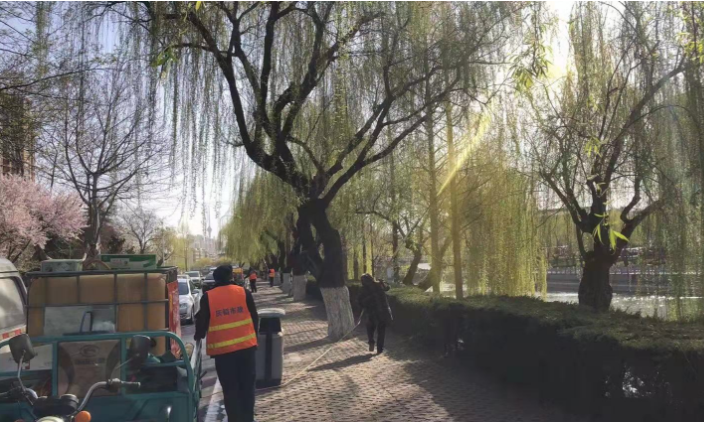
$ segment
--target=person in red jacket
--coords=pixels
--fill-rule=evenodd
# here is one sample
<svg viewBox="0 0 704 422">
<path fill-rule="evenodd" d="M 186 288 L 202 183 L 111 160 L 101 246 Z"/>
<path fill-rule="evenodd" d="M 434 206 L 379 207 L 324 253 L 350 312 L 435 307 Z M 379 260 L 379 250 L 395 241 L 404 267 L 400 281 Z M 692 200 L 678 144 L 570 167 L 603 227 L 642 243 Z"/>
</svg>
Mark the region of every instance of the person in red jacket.
<svg viewBox="0 0 704 422">
<path fill-rule="evenodd" d="M 270 268 L 269 271 L 269 275 L 270 287 L 274 287 L 275 271 L 275 269 L 274 268 Z"/>
<path fill-rule="evenodd" d="M 230 421 L 245 422 L 252 422 L 254 418 L 257 334 L 258 330 L 258 315 L 252 294 L 245 289 L 232 283 L 233 273 L 231 265 L 224 265 L 218 267 L 213 273 L 216 285 L 202 296 L 200 309 L 196 316 L 196 332 L 194 337 L 197 341 L 206 338 L 206 350 L 208 355 L 214 358 L 216 370 L 224 395 L 225 410 Z"/>
</svg>

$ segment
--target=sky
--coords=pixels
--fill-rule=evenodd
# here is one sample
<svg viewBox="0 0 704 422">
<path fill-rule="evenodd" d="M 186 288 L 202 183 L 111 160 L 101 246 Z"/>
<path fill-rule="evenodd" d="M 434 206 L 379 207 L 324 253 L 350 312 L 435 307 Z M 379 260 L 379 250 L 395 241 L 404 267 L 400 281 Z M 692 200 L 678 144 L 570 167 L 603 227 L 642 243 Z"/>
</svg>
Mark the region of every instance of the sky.
<svg viewBox="0 0 704 422">
<path fill-rule="evenodd" d="M 564 76 L 569 50 L 568 24 L 570 13 L 575 1 L 550 1 L 546 3 L 554 10 L 558 17 L 557 30 L 551 46 L 553 54 L 552 60 L 552 65 L 550 71 L 550 77 L 557 78 Z"/>
<path fill-rule="evenodd" d="M 235 177 L 231 174 L 222 176 L 222 180 L 215 186 L 212 180 L 211 171 L 203 170 L 207 175 L 205 183 L 205 196 L 200 188 L 195 189 L 199 192 L 192 196 L 185 196 L 182 189 L 184 182 L 183 176 L 178 176 L 172 186 L 163 197 L 155 198 L 147 202 L 147 207 L 155 211 L 158 216 L 164 221 L 164 225 L 179 228 L 187 228 L 188 232 L 194 235 L 203 234 L 203 207 L 205 206 L 206 215 L 211 229 L 211 237 L 217 237 L 218 232 L 225 224 L 234 199 Z"/>
</svg>

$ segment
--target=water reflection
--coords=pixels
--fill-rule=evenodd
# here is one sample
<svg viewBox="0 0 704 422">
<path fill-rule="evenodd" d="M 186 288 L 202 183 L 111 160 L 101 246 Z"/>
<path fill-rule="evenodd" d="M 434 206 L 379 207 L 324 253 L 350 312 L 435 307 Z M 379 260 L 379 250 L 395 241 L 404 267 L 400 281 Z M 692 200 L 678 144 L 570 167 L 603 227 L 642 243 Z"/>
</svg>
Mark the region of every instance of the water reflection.
<svg viewBox="0 0 704 422">
<path fill-rule="evenodd" d="M 702 297 L 684 297 L 678 298 L 670 296 L 660 296 L 656 295 L 644 296 L 622 295 L 614 294 L 612 301 L 612 308 L 625 311 L 631 313 L 639 313 L 643 316 L 652 316 L 665 319 L 686 319 L 696 317 L 701 314 L 703 302 Z M 564 293 L 554 292 L 552 293 L 547 293 L 545 300 L 549 302 L 560 301 L 558 302 L 578 303 L 578 297 L 577 293 Z"/>
</svg>

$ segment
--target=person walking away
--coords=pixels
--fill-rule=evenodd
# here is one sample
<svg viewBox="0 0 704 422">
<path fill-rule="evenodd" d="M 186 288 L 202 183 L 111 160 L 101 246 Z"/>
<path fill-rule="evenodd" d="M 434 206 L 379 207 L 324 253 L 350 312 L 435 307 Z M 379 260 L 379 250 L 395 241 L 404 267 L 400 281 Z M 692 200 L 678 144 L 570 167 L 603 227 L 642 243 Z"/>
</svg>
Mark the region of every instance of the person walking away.
<svg viewBox="0 0 704 422">
<path fill-rule="evenodd" d="M 195 341 L 207 338 L 206 345 L 207 354 L 215 359 L 216 370 L 224 395 L 225 409 L 230 422 L 254 422 L 257 335 L 259 323 L 258 315 L 252 293 L 232 282 L 233 277 L 232 266 L 224 265 L 219 267 L 212 273 L 215 280 L 215 286 L 203 295 L 199 311 L 196 316 L 196 324 Z"/>
<path fill-rule="evenodd" d="M 269 277 L 270 287 L 274 287 L 275 271 L 275 269 L 274 268 L 270 268 L 269 271 Z"/>
<path fill-rule="evenodd" d="M 366 325 L 370 352 L 374 351 L 375 345 L 378 354 L 383 353 L 384 349 L 386 327 L 388 323 L 392 321 L 392 315 L 386 294 L 390 287 L 382 280 L 377 280 L 369 274 L 365 274 L 361 276 L 362 290 L 358 298 L 359 306 L 363 309 L 366 320 Z M 374 337 L 375 331 L 377 335 L 376 342 Z"/>
<path fill-rule="evenodd" d="M 257 274 L 256 270 L 252 269 L 249 275 L 250 285 L 250 290 L 253 292 L 257 292 L 257 285 L 256 287 L 257 279 Z"/>
</svg>

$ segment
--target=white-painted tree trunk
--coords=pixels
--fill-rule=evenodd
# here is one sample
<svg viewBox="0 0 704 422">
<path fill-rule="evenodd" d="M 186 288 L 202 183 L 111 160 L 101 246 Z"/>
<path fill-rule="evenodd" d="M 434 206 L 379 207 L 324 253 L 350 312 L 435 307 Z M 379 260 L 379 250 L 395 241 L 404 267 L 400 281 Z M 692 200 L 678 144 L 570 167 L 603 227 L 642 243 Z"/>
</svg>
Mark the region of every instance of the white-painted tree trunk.
<svg viewBox="0 0 704 422">
<path fill-rule="evenodd" d="M 305 300 L 306 296 L 306 289 L 307 277 L 304 275 L 294 275 L 293 280 L 293 297 L 294 301 L 301 301 Z"/>
<path fill-rule="evenodd" d="M 328 323 L 328 336 L 333 340 L 338 340 L 354 329 L 354 319 L 349 294 L 348 288 L 345 286 L 334 288 L 320 288 L 326 310 Z"/>
<path fill-rule="evenodd" d="M 283 292 L 288 294 L 292 288 L 292 284 L 290 278 L 291 274 L 289 273 L 283 273 L 282 276 L 282 281 L 281 286 L 280 286 Z"/>
</svg>

